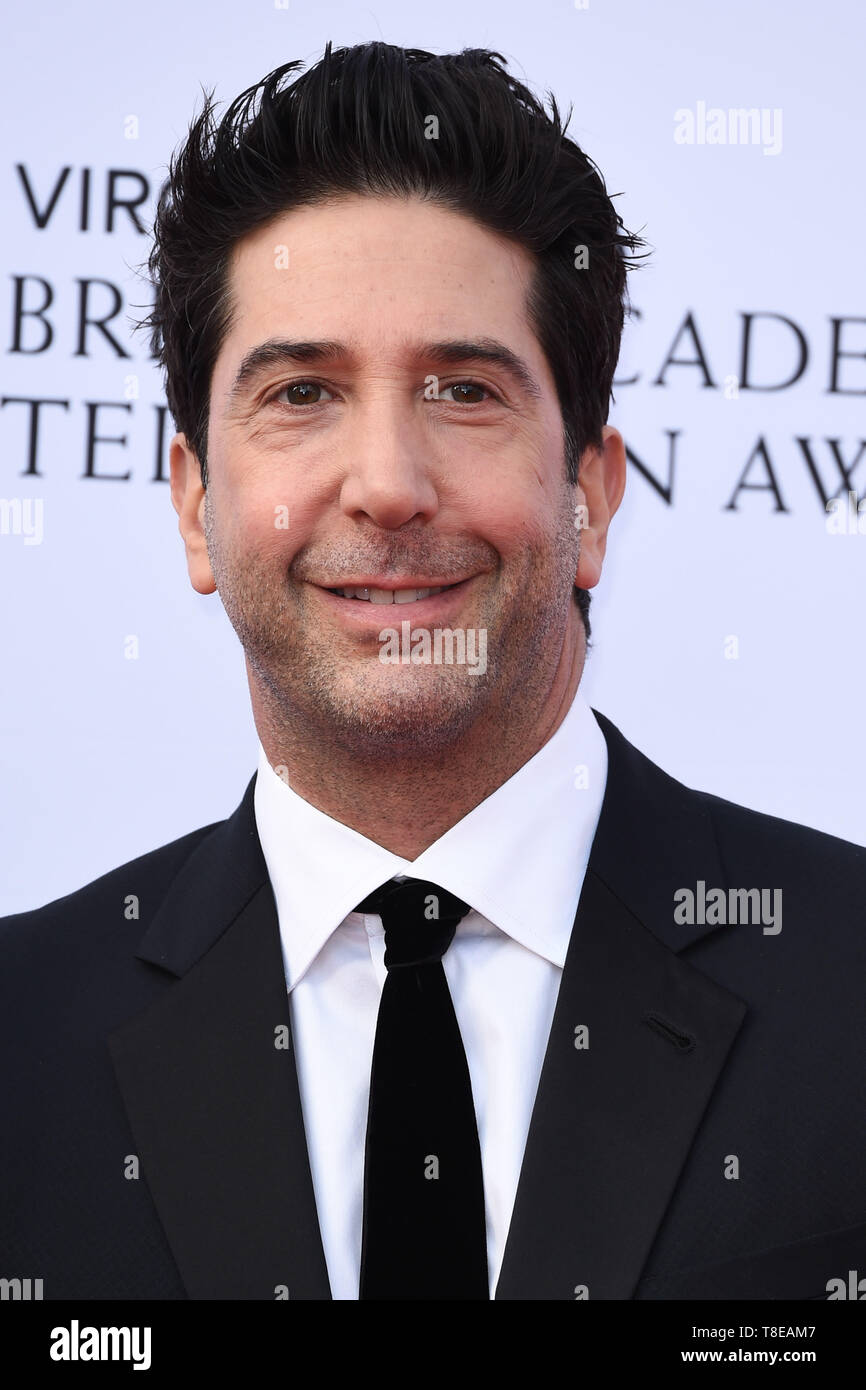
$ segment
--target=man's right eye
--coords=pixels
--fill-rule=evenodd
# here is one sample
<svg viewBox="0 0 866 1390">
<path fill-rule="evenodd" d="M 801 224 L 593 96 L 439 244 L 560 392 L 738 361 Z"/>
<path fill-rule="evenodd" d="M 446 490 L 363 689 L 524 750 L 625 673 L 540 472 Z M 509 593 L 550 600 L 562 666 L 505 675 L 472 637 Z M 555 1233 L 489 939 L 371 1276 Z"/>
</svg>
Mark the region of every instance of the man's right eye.
<svg viewBox="0 0 866 1390">
<path fill-rule="evenodd" d="M 318 398 L 310 396 L 309 392 L 328 392 L 326 388 L 319 382 L 308 380 L 300 380 L 290 383 L 285 383 L 267 398 L 266 404 L 275 403 L 283 408 L 291 410 L 322 403 Z M 289 400 L 282 400 L 283 392 L 288 395 Z"/>
</svg>

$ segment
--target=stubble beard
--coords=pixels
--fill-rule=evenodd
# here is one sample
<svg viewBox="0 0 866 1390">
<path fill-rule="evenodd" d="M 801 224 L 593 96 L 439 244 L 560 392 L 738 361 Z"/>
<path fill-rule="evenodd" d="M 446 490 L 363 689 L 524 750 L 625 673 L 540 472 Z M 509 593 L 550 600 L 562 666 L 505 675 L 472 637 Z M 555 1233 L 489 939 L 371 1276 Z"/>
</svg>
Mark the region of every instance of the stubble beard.
<svg viewBox="0 0 866 1390">
<path fill-rule="evenodd" d="M 467 664 L 392 664 L 379 660 L 380 644 L 375 637 L 363 649 L 342 633 L 330 634 L 314 613 L 319 601 L 306 585 L 294 581 L 272 561 L 258 565 L 254 557 L 232 553 L 224 546 L 206 493 L 205 528 L 209 558 L 223 606 L 242 645 L 263 707 L 281 745 L 346 754 L 359 761 L 415 763 L 456 752 L 477 726 L 485 740 L 505 742 L 541 708 L 555 673 L 573 593 L 580 535 L 573 527 L 571 502 L 565 499 L 554 543 L 526 551 L 519 573 L 501 567 L 479 577 L 480 594 L 453 623 L 487 631 L 486 671 L 475 674 Z M 392 607 L 382 606 L 382 628 L 401 629 Z"/>
</svg>

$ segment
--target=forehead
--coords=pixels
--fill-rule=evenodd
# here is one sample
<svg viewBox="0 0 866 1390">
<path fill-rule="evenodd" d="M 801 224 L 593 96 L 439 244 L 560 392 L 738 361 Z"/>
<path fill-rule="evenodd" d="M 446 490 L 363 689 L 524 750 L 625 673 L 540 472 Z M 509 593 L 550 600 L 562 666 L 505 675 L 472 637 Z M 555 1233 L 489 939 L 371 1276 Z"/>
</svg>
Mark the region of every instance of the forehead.
<svg viewBox="0 0 866 1390">
<path fill-rule="evenodd" d="M 476 338 L 482 334 L 505 340 L 544 374 L 543 357 L 526 314 L 527 295 L 536 264 L 533 254 L 467 215 L 418 198 L 345 195 L 280 215 L 240 240 L 231 257 L 229 273 L 232 319 L 215 371 L 225 375 L 252 344 L 278 335 L 351 341 L 384 360 L 412 342 L 444 335 Z"/>
</svg>

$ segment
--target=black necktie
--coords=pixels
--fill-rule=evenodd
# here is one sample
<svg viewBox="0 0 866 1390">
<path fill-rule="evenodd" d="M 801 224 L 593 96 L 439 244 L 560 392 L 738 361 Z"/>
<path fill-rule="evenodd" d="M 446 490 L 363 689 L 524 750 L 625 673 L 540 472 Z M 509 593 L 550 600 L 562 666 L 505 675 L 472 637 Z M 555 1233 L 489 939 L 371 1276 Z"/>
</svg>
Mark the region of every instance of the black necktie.
<svg viewBox="0 0 866 1390">
<path fill-rule="evenodd" d="M 467 1060 L 441 959 L 469 905 L 432 883 L 410 878 L 402 883 L 388 882 L 364 899 L 355 910 L 381 914 L 385 935 L 387 975 L 379 1007 L 372 1064 L 365 1158 L 360 1300 L 489 1299 L 485 1210 L 480 1149 Z"/>
</svg>

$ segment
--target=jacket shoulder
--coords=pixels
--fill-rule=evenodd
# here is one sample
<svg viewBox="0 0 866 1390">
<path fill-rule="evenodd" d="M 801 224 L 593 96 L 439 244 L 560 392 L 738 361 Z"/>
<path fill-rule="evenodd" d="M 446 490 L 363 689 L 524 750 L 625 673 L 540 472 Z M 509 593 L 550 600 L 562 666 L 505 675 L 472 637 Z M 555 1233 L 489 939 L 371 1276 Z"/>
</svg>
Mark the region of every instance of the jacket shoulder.
<svg viewBox="0 0 866 1390">
<path fill-rule="evenodd" d="M 179 871 L 199 843 L 224 822 L 215 821 L 117 866 L 81 887 L 42 906 L 0 918 L 0 950 L 9 961 L 9 953 L 16 955 L 22 950 L 43 950 L 67 937 L 71 929 L 78 935 L 85 929 L 101 930 L 107 922 L 123 921 L 125 910 L 132 898 L 138 899 L 134 911 L 140 910 L 143 895 L 151 906 L 161 900 Z"/>
<path fill-rule="evenodd" d="M 863 900 L 866 893 L 866 848 L 815 828 L 750 809 L 705 792 L 694 792 L 710 816 L 720 857 L 729 883 L 747 889 L 757 886 L 779 893 L 785 904 L 786 939 L 793 941 L 792 932 L 801 937 L 804 949 L 814 950 L 816 926 L 825 938 L 832 937 L 836 947 L 854 950 L 861 969 L 866 936 L 863 930 Z"/>
<path fill-rule="evenodd" d="M 755 810 L 707 792 L 692 790 L 711 817 L 721 846 L 764 859 L 771 855 L 781 862 L 795 863 L 802 855 L 805 867 L 814 868 L 816 864 L 824 864 L 829 870 L 834 866 L 866 873 L 866 847 L 798 822 Z"/>
<path fill-rule="evenodd" d="M 836 872 L 861 882 L 866 868 L 866 847 L 786 818 L 765 813 L 688 785 L 664 770 L 628 739 L 599 709 L 592 710 L 608 744 L 609 771 L 606 795 L 618 833 L 608 858 L 620 877 L 623 871 L 619 840 L 622 828 L 628 833 L 634 850 L 645 840 L 651 845 L 654 864 L 664 847 L 700 843 L 702 834 L 710 832 L 726 866 L 737 871 L 753 863 L 768 869 L 785 869 L 792 880 L 817 871 Z"/>
</svg>

